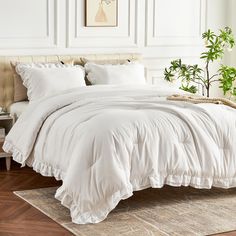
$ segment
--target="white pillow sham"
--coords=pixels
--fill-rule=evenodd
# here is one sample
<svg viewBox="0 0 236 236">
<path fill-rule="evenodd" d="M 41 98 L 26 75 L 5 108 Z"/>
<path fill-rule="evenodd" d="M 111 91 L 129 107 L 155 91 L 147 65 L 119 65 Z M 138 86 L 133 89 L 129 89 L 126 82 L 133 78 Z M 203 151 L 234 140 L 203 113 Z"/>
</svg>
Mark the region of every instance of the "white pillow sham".
<svg viewBox="0 0 236 236">
<path fill-rule="evenodd" d="M 120 65 L 113 65 L 109 64 L 105 65 L 100 65 L 93 63 L 89 62 L 85 64 L 85 68 L 86 72 L 88 75 L 87 77 L 89 81 L 90 81 L 92 85 L 107 84 L 144 84 L 146 83 L 145 76 L 145 70 L 143 65 L 138 63 L 128 63 Z"/>
<path fill-rule="evenodd" d="M 71 65 L 64 65 L 60 63 L 57 64 L 53 63 L 32 63 L 28 64 L 20 63 L 16 65 L 16 72 L 21 76 L 24 85 L 27 89 L 27 95 L 29 100 L 31 101 L 39 99 L 43 97 L 52 95 L 61 91 L 77 87 L 86 86 L 84 78 L 85 78 L 85 72 L 83 67 L 78 65 L 75 66 Z"/>
</svg>

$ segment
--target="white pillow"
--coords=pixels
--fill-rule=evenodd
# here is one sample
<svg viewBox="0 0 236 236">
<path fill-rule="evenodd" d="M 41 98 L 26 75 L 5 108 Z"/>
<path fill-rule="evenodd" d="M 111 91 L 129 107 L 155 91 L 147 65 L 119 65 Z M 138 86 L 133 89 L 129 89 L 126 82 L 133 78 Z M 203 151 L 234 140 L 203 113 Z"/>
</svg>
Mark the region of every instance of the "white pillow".
<svg viewBox="0 0 236 236">
<path fill-rule="evenodd" d="M 129 63 L 120 65 L 100 65 L 93 63 L 86 63 L 85 66 L 86 73 L 88 73 L 87 79 L 94 85 L 103 84 L 144 84 L 146 83 L 145 76 L 145 70 L 143 65 L 138 63 Z"/>
<path fill-rule="evenodd" d="M 24 85 L 27 89 L 27 95 L 30 101 L 42 98 L 64 90 L 71 89 L 77 87 L 86 86 L 84 78 L 85 78 L 85 73 L 84 68 L 78 65 L 76 66 L 68 65 L 64 65 L 60 63 L 57 64 L 53 63 L 33 63 L 29 64 L 19 63 L 16 67 L 16 72 L 21 76 Z"/>
</svg>

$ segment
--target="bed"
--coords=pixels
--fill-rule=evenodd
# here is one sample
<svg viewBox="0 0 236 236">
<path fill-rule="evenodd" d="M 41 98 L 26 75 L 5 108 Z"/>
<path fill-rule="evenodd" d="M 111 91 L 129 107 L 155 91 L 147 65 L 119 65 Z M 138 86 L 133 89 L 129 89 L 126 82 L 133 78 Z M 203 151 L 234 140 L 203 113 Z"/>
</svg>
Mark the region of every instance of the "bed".
<svg viewBox="0 0 236 236">
<path fill-rule="evenodd" d="M 9 107 L 9 111 L 11 115 L 12 116 L 13 116 L 15 121 L 17 120 L 26 109 L 29 104 L 29 101 L 20 101 L 22 102 L 18 102 L 12 103 Z"/>
<path fill-rule="evenodd" d="M 207 104 L 192 104 L 181 102 L 166 101 L 166 97 L 173 94 L 183 94 L 180 90 L 163 86 L 139 85 L 132 86 L 122 85 L 98 85 L 72 89 L 47 97 L 28 105 L 27 109 L 21 115 L 8 136 L 4 145 L 4 149 L 12 154 L 15 161 L 30 166 L 36 171 L 45 176 L 53 176 L 64 183 L 57 191 L 55 197 L 65 206 L 70 209 L 72 220 L 76 224 L 97 223 L 105 219 L 121 200 L 129 198 L 136 191 L 151 187 L 160 188 L 167 184 L 173 186 L 191 186 L 197 188 L 208 188 L 214 187 L 228 188 L 236 186 L 236 110 L 223 105 Z"/>
</svg>

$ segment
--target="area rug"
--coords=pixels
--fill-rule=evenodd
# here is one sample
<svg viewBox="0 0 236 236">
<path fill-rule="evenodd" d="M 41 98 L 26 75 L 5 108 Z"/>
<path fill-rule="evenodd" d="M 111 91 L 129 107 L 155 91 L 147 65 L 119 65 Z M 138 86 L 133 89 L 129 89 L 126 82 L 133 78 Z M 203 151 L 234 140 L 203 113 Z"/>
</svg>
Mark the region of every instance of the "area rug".
<svg viewBox="0 0 236 236">
<path fill-rule="evenodd" d="M 161 189 L 148 189 L 143 191 L 135 192 L 134 196 L 129 199 L 120 202 L 118 206 L 111 212 L 106 220 L 98 224 L 78 225 L 71 223 L 69 210 L 62 206 L 54 197 L 56 188 L 49 188 L 14 192 L 16 195 L 23 199 L 71 232 L 75 235 L 80 236 L 117 236 L 121 235 L 128 236 L 180 236 L 209 235 L 227 231 L 236 230 L 236 189 L 223 190 L 223 189 L 202 190 L 190 188 L 181 188 L 165 187 Z"/>
</svg>

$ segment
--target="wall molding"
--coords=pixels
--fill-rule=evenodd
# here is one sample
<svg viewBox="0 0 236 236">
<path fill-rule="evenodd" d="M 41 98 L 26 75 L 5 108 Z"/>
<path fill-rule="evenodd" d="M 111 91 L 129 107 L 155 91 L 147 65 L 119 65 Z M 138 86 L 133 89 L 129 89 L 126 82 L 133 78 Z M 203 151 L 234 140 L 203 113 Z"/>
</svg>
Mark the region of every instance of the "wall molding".
<svg viewBox="0 0 236 236">
<path fill-rule="evenodd" d="M 58 26 L 57 28 L 58 20 L 58 0 L 42 0 L 40 1 L 46 3 L 46 7 L 45 11 L 47 12 L 46 16 L 46 18 L 47 16 L 45 29 L 46 35 L 39 36 L 35 37 L 26 36 L 24 37 L 20 36 L 8 37 L 0 37 L 0 49 L 9 49 L 18 48 L 22 49 L 41 48 L 52 48 L 57 46 L 58 42 L 58 31 L 57 33 Z M 29 11 L 29 9 L 25 7 L 25 10 Z M 37 30 L 37 26 L 35 26 L 35 30 Z M 16 25 L 16 27 L 21 27 L 18 25 Z M 23 11 L 22 14 L 24 14 Z"/>
<path fill-rule="evenodd" d="M 197 16 L 195 20 L 198 25 L 196 32 L 192 35 L 170 34 L 172 32 L 168 30 L 168 35 L 158 33 L 158 22 L 165 22 L 165 20 L 171 21 L 172 19 L 163 19 L 158 21 L 158 16 L 157 9 L 159 0 L 146 0 L 146 30 L 145 47 L 156 47 L 175 46 L 173 47 L 182 46 L 198 46 L 202 45 L 201 34 L 206 28 L 206 8 L 207 4 L 205 0 L 192 0 L 191 4 L 195 3 L 195 5 L 199 6 L 199 11 Z M 182 14 L 176 9 L 176 15 Z M 170 2 L 175 0 L 169 0 Z M 180 4 L 180 2 L 177 3 Z M 183 1 L 184 4 L 184 0 Z"/>
<path fill-rule="evenodd" d="M 84 5 L 84 1 L 78 0 L 67 0 L 67 48 L 76 48 L 80 47 L 85 48 L 109 48 L 118 47 L 129 48 L 138 47 L 138 37 L 137 39 L 138 31 L 138 18 L 139 4 L 140 0 L 127 0 L 119 1 L 119 5 L 118 14 L 123 14 L 118 16 L 118 21 L 119 23 L 117 27 L 85 27 L 84 20 L 85 20 L 84 11 L 85 7 Z M 82 9 L 82 12 L 78 11 Z"/>
</svg>

